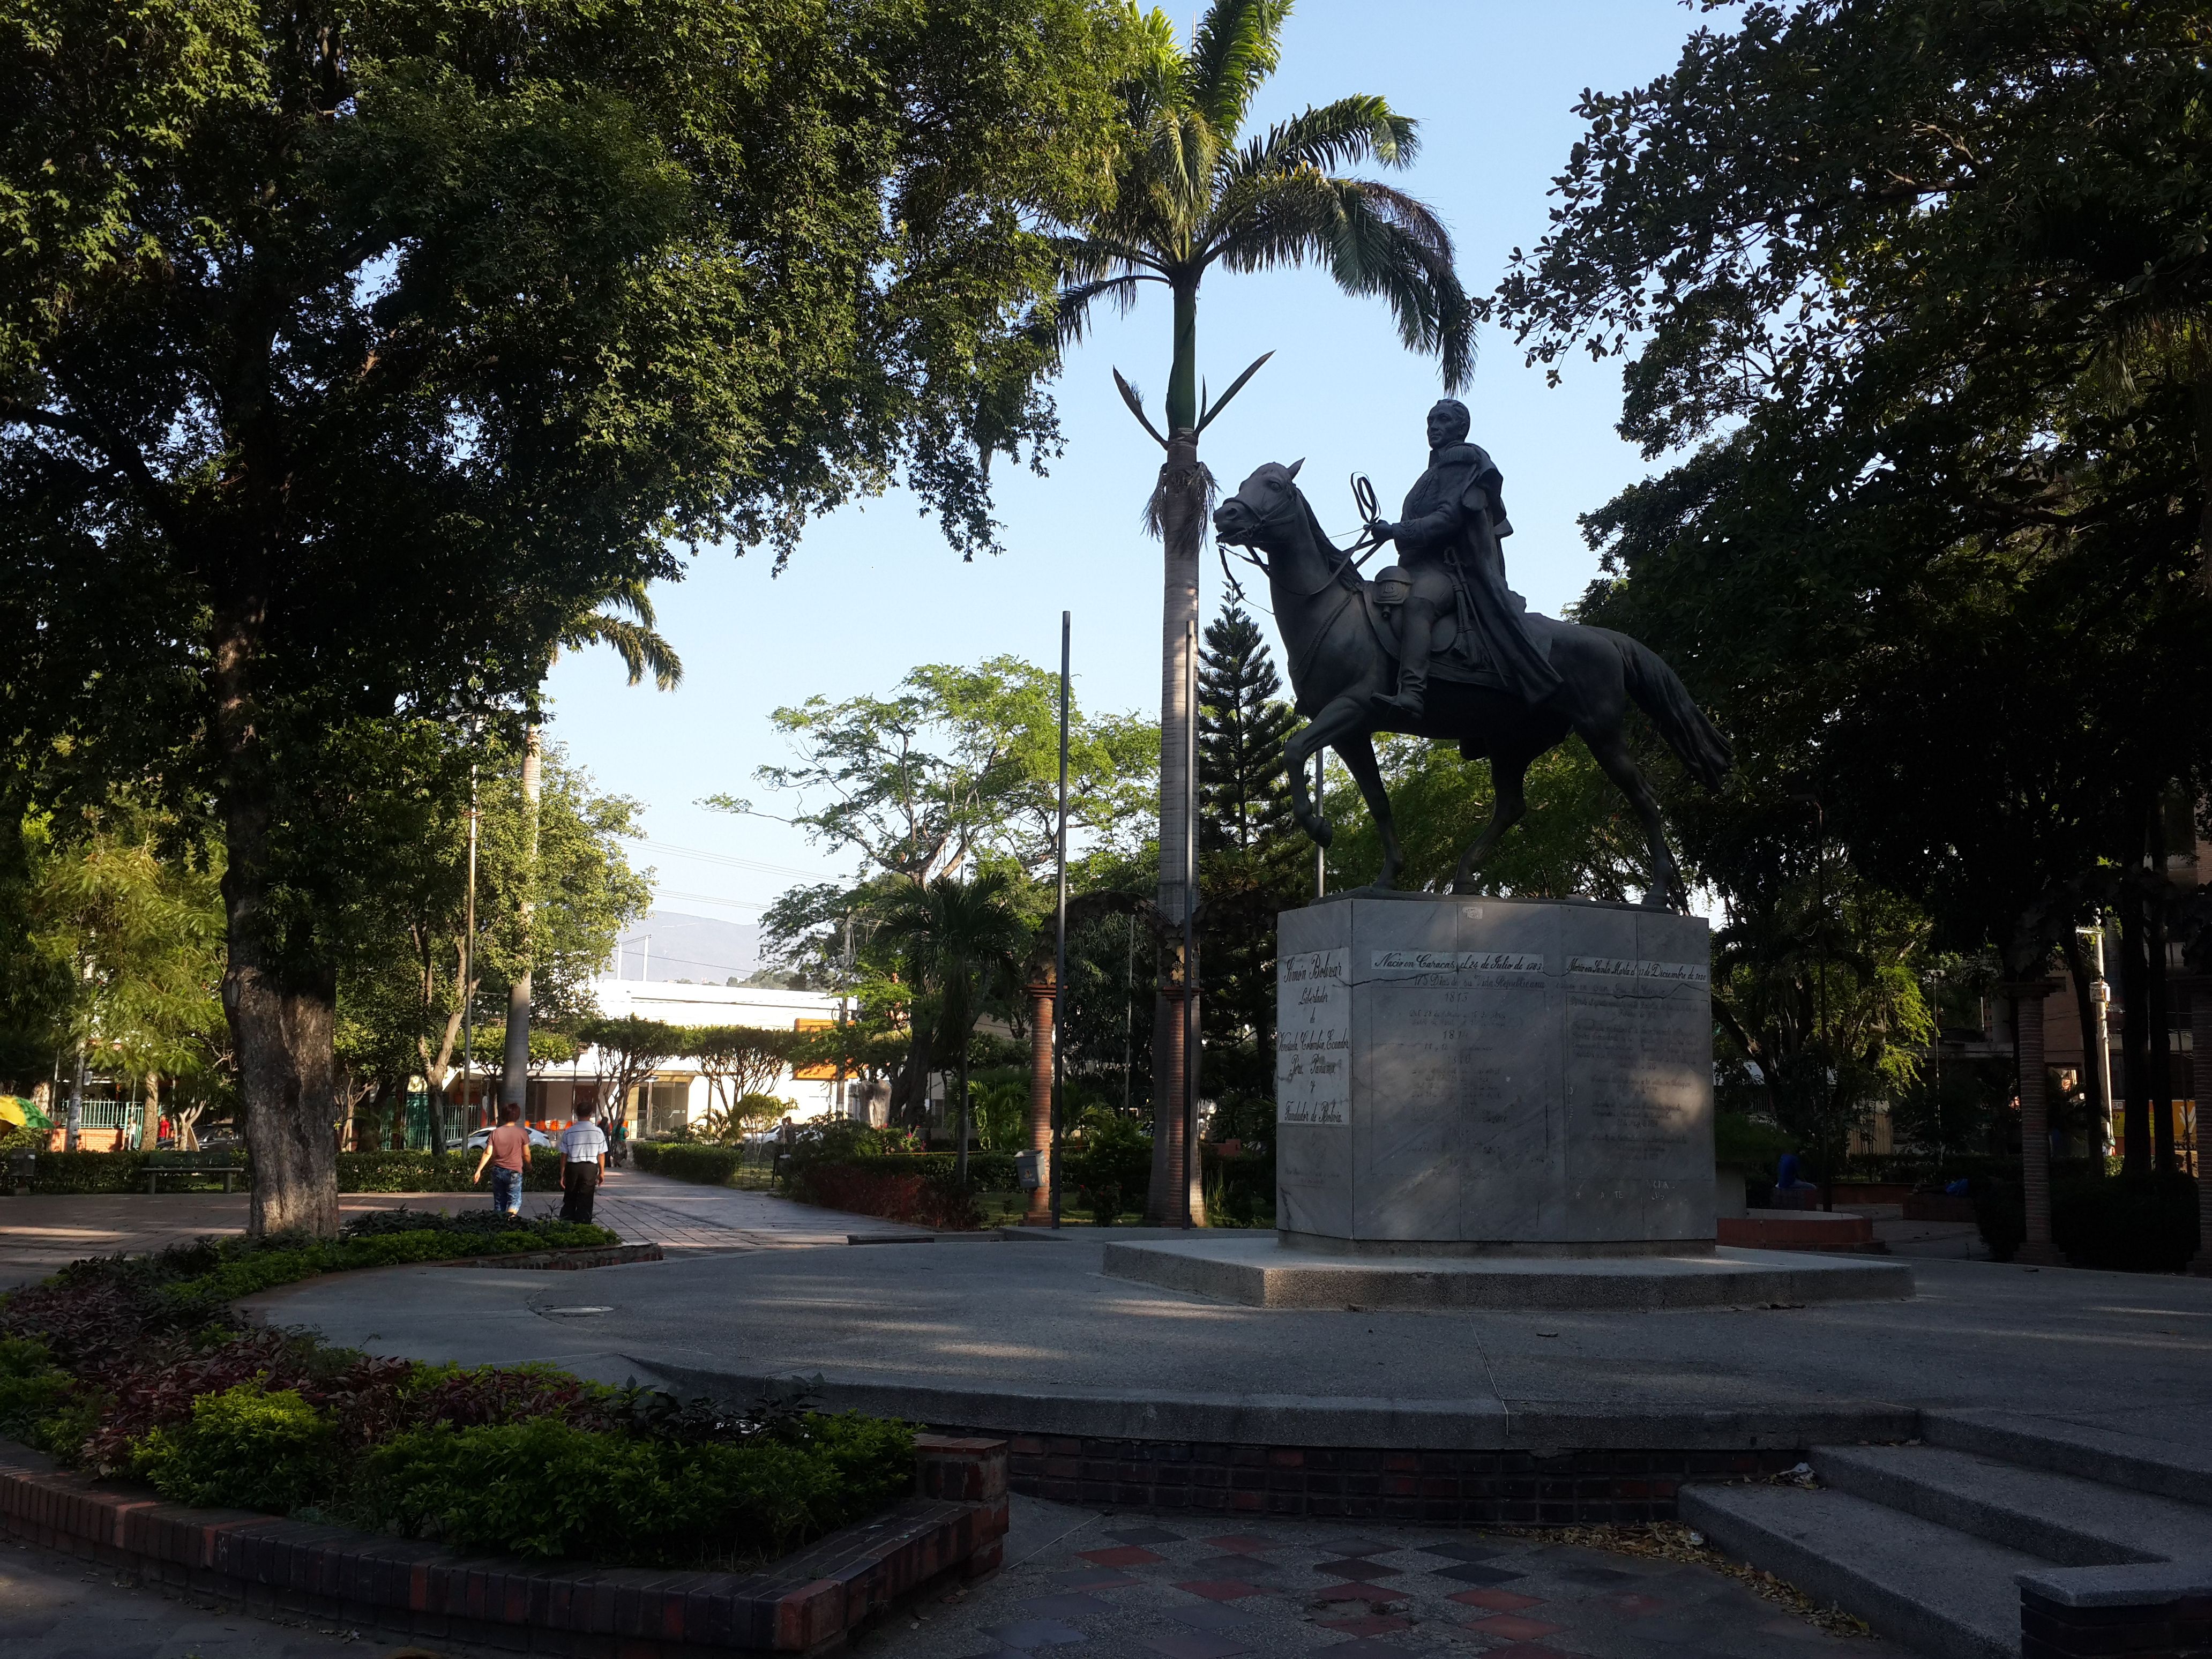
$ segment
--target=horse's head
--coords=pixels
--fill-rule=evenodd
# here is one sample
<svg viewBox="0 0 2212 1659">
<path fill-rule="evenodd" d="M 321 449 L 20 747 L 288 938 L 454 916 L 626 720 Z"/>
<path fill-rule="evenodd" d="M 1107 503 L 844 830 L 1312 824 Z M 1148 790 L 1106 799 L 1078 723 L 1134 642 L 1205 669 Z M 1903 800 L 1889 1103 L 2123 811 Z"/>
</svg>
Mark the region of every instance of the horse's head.
<svg viewBox="0 0 2212 1659">
<path fill-rule="evenodd" d="M 1248 546 L 1264 544 L 1270 530 L 1279 532 L 1295 523 L 1304 509 L 1294 481 L 1303 464 L 1302 459 L 1287 466 L 1276 463 L 1267 463 L 1252 472 L 1235 493 L 1215 510 L 1214 520 L 1217 535 L 1223 542 Z"/>
</svg>

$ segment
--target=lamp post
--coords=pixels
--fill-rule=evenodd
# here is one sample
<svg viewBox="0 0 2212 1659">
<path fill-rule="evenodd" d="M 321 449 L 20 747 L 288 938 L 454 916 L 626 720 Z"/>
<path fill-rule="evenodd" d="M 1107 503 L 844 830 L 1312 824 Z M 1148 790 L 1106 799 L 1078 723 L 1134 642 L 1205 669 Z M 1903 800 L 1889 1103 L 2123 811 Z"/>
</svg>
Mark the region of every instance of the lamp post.
<svg viewBox="0 0 2212 1659">
<path fill-rule="evenodd" d="M 1053 1020 L 1049 1190 L 1051 1226 L 1056 1231 L 1061 1226 L 1061 1164 L 1064 1129 L 1064 1042 L 1058 1005 L 1066 982 L 1067 833 L 1072 612 L 1063 610 L 1060 693 L 1059 768 L 1056 844 L 1057 863 L 1054 974 L 1052 998 Z"/>
<path fill-rule="evenodd" d="M 2114 1144 L 2113 1130 L 2110 1033 L 2108 1013 L 2112 991 L 2105 975 L 2104 932 L 2101 914 L 2097 927 L 2078 928 L 2076 933 L 2088 942 L 2093 977 L 2089 990 L 2096 1024 L 2094 1062 L 2099 1081 L 2099 1097 L 2106 1112 L 2103 1140 L 2106 1148 Z"/>
</svg>

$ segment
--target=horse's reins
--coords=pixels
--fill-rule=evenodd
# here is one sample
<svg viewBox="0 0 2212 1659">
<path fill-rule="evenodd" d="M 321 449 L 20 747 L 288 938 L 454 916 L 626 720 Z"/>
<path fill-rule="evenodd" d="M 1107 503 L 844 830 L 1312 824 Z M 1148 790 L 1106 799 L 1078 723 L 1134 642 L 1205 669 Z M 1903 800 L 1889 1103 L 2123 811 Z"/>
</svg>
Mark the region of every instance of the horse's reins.
<svg viewBox="0 0 2212 1659">
<path fill-rule="evenodd" d="M 1359 537 L 1340 552 L 1315 588 L 1290 595 L 1294 598 L 1312 598 L 1336 581 L 1347 567 L 1355 570 L 1385 544 L 1364 529 Z M 1370 523 L 1378 515 L 1378 500 L 1370 479 L 1357 471 L 1350 476 L 1350 484 L 1363 525 Z M 1245 603 L 1245 593 L 1229 566 L 1231 544 L 1217 537 L 1217 549 L 1227 585 L 1239 605 Z M 1248 548 L 1237 548 L 1236 556 L 1273 580 L 1273 572 L 1267 561 Z"/>
</svg>

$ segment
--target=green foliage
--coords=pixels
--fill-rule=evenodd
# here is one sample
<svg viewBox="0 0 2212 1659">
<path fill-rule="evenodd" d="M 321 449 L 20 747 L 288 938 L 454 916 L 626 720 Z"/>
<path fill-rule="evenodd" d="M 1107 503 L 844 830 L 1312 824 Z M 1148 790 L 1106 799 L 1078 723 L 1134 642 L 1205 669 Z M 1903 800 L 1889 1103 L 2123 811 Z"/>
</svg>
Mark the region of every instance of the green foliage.
<svg viewBox="0 0 2212 1659">
<path fill-rule="evenodd" d="M 2183 1271 L 2197 1251 L 2198 1183 L 2185 1175 L 2130 1176 L 2076 1169 L 2054 1170 L 2051 1190 L 2052 1242 L 2074 1267 L 2113 1271 L 2176 1273 Z M 2017 1167 L 1974 1182 L 1973 1197 L 1978 1231 L 1995 1258 L 2009 1261 L 2026 1237 L 2025 1203 Z"/>
<path fill-rule="evenodd" d="M 1274 843 L 1305 844 L 1291 820 L 1284 756 L 1284 742 L 1297 723 L 1294 711 L 1280 699 L 1282 683 L 1260 629 L 1250 616 L 1233 602 L 1206 626 L 1199 674 L 1201 854 L 1231 848 L 1250 854 Z"/>
<path fill-rule="evenodd" d="M 633 1140 L 629 1154 L 640 1171 L 702 1184 L 732 1185 L 738 1172 L 744 1166 L 746 1154 L 742 1147 L 707 1145 L 683 1141 L 664 1142 Z"/>
<path fill-rule="evenodd" d="M 338 1190 L 342 1193 L 459 1193 L 488 1191 L 488 1182 L 471 1179 L 482 1152 L 466 1150 L 440 1154 L 426 1151 L 341 1152 L 337 1158 Z M 526 1159 L 523 1183 L 526 1192 L 558 1191 L 561 1158 L 557 1149 L 532 1148 Z"/>
<path fill-rule="evenodd" d="M 1948 948 L 2000 948 L 2010 973 L 2033 971 L 2081 908 L 2079 883 L 2101 862 L 2140 861 L 2148 809 L 2169 782 L 2204 775 L 2212 690 L 2197 645 L 2207 623 L 2205 477 L 2212 368 L 2203 320 L 2212 282 L 2195 252 L 2212 200 L 2203 143 L 2201 19 L 2191 7 L 1803 0 L 1746 9 L 1735 31 L 1698 33 L 1673 73 L 1621 94 L 1586 94 L 1552 234 L 1507 279 L 1499 306 L 1540 361 L 1631 351 L 1622 428 L 1650 454 L 1702 448 L 1590 517 L 1607 569 L 1583 615 L 1639 636 L 1673 661 L 1738 742 L 1742 775 L 1717 803 L 1675 802 L 1690 852 L 1722 889 L 1773 884 L 1778 867 L 1839 845 L 1866 878 L 1921 903 Z"/>
<path fill-rule="evenodd" d="M 1717 1164 L 1771 1170 L 1783 1155 L 1795 1149 L 1796 1139 L 1771 1123 L 1740 1111 L 1717 1110 L 1714 1119 L 1715 1158 Z"/>
<path fill-rule="evenodd" d="M 1024 1074 L 1008 1075 L 1003 1070 L 988 1077 L 979 1075 L 970 1079 L 971 1109 L 981 1147 L 991 1152 L 1018 1152 L 1027 1150 L 1029 1142 L 1030 1085 Z"/>
<path fill-rule="evenodd" d="M 70 1393 L 73 1382 L 68 1372 L 55 1365 L 52 1353 L 42 1342 L 23 1338 L 0 1338 L 0 1437 L 28 1443 L 35 1441 L 39 1425 L 61 1409 Z"/>
<path fill-rule="evenodd" d="M 269 1151 L 314 1136 L 345 917 L 400 877 L 384 826 L 395 805 L 452 789 L 415 755 L 421 730 L 481 713 L 511 735 L 528 720 L 550 650 L 602 605 L 681 574 L 684 546 L 772 544 L 782 557 L 812 515 L 903 482 L 963 550 L 992 543 L 986 457 L 1049 450 L 1055 423 L 1037 384 L 1048 356 L 1018 325 L 1052 284 L 1039 217 L 1077 212 L 1100 192 L 1122 14 L 1095 0 L 653 1 L 609 9 L 526 1 L 500 15 L 446 0 L 409 0 L 350 13 L 153 0 L 125 19 L 78 0 L 27 0 L 0 29 L 0 471 L 22 484 L 0 496 L 0 645 L 13 734 L 39 798 L 97 801 L 125 776 L 225 831 L 228 951 L 254 993 L 232 1011 L 249 1133 Z M 281 1214 L 327 1214 L 323 1164 L 270 1159 L 264 1202 Z"/>
<path fill-rule="evenodd" d="M 293 1390 L 266 1391 L 256 1383 L 242 1383 L 194 1401 L 189 1422 L 155 1429 L 131 1444 L 131 1468 L 167 1499 L 185 1504 L 254 1509 L 284 1513 L 327 1496 L 338 1476 L 336 1440 L 331 1419 Z"/>
<path fill-rule="evenodd" d="M 745 1444 L 673 1443 L 583 1430 L 550 1418 L 458 1430 L 442 1425 L 401 1433 L 371 1453 L 361 1504 L 371 1522 L 464 1548 L 555 1559 L 591 1553 L 615 1563 L 734 1567 L 777 1553 L 879 1508 L 913 1483 L 913 1434 L 897 1422 L 811 1417 L 800 1440 Z"/>
<path fill-rule="evenodd" d="M 1390 305 L 1407 347 L 1440 354 L 1446 387 L 1462 385 L 1473 368 L 1472 308 L 1454 273 L 1449 234 L 1426 209 L 1398 191 L 1373 181 L 1331 174 L 1336 166 L 1370 160 L 1394 169 L 1409 165 L 1418 148 L 1414 125 L 1374 95 L 1352 95 L 1303 111 L 1239 145 L 1252 98 L 1277 67 L 1288 0 L 1213 0 L 1185 49 L 1166 13 L 1156 9 L 1137 20 L 1138 57 L 1120 86 L 1127 130 L 1113 159 L 1115 191 L 1097 210 L 1072 219 L 1060 248 L 1063 287 L 1037 326 L 1062 344 L 1080 338 L 1101 301 L 1127 307 L 1146 282 L 1169 283 L 1176 297 L 1175 353 L 1165 405 L 1167 429 L 1199 428 L 1202 420 L 1192 318 L 1202 276 L 1217 264 L 1233 272 L 1318 263 L 1349 294 L 1381 296 Z"/>
</svg>

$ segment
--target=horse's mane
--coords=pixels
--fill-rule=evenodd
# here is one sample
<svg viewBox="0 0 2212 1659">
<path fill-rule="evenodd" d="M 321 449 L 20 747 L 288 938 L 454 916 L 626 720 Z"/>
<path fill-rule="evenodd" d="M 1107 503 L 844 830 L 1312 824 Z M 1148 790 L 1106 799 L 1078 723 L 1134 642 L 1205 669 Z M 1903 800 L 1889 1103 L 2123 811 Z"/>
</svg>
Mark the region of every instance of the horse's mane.
<svg viewBox="0 0 2212 1659">
<path fill-rule="evenodd" d="M 1304 513 L 1310 534 L 1334 568 L 1335 582 L 1357 592 L 1364 586 L 1364 581 L 1348 557 L 1334 545 L 1323 529 L 1310 501 L 1293 481 L 1290 486 Z"/>
</svg>

